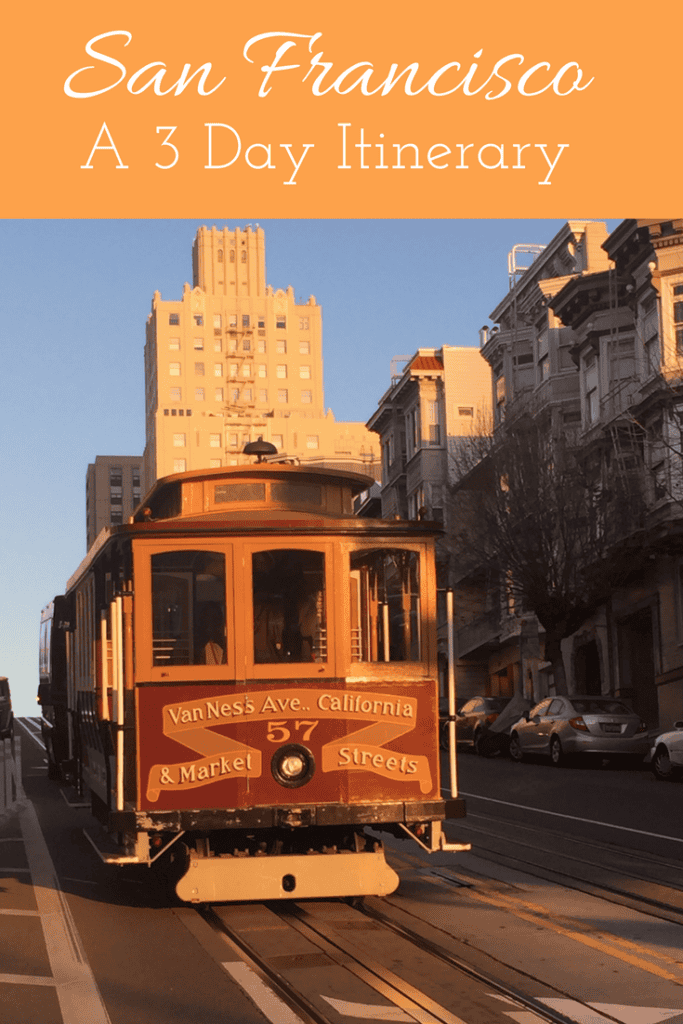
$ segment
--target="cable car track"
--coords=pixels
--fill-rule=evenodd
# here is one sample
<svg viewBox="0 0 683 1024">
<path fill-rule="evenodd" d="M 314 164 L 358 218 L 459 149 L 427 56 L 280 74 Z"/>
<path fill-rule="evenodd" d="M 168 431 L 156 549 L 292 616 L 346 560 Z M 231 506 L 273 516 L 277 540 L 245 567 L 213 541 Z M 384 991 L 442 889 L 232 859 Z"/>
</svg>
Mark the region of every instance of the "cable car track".
<svg viewBox="0 0 683 1024">
<path fill-rule="evenodd" d="M 429 1024 L 466 1024 L 481 1019 L 481 1005 L 487 1005 L 487 996 L 501 999 L 513 1009 L 528 1011 L 527 1021 L 546 1021 L 552 1024 L 569 1024 L 570 1019 L 533 997 L 484 973 L 443 947 L 383 911 L 379 899 L 367 898 L 360 906 L 338 901 L 331 903 L 299 903 L 292 901 L 253 905 L 256 915 L 265 912 L 286 929 L 291 938 L 282 948 L 295 948 L 297 936 L 303 938 L 316 952 L 270 956 L 258 949 L 261 933 L 269 929 L 261 926 L 255 930 L 256 941 L 230 923 L 231 909 L 224 906 L 206 906 L 198 910 L 202 917 L 306 1024 L 327 1024 L 338 1019 L 339 1009 L 329 1015 L 320 1004 L 325 995 L 303 991 L 307 968 L 327 967 L 331 973 L 342 971 L 351 975 L 386 1005 L 376 1004 L 382 1012 L 376 1019 L 414 1020 Z M 402 956 L 398 958 L 404 969 L 401 974 L 364 950 L 357 937 L 372 931 L 370 942 L 379 949 L 387 947 L 389 935 L 398 941 Z M 514 972 L 555 997 L 574 998 L 532 977 Z M 435 997 L 435 989 L 448 989 L 452 994 L 452 1003 L 448 1007 Z M 425 971 L 425 963 L 432 964 L 424 984 L 416 985 L 409 975 Z M 298 973 L 303 980 L 297 984 L 290 975 Z M 337 1001 L 327 998 L 333 1010 Z"/>
<path fill-rule="evenodd" d="M 467 831 L 476 854 L 483 858 L 563 885 L 677 924 L 683 924 L 683 867 L 681 863 L 596 840 L 587 840 L 541 828 L 506 822 L 480 814 L 469 813 Z M 636 890 L 641 883 L 650 887 L 650 894 Z M 507 828 L 504 837 L 496 827 L 502 824 Z M 548 855 L 556 859 L 553 866 L 548 866 Z M 561 843 L 561 851 L 553 846 L 553 839 Z M 497 842 L 505 844 L 505 852 L 498 848 Z M 570 847 L 580 847 L 576 852 L 570 852 Z M 668 880 L 677 877 L 679 885 Z M 609 881 L 599 877 L 609 874 Z M 491 823 L 489 828 L 479 822 Z M 668 879 L 665 883 L 658 874 Z"/>
</svg>

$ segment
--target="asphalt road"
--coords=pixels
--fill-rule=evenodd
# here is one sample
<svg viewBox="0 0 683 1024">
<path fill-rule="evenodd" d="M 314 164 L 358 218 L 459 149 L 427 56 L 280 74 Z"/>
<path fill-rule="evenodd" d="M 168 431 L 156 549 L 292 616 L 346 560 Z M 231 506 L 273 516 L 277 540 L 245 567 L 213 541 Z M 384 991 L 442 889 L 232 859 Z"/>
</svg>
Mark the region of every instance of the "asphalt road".
<svg viewBox="0 0 683 1024">
<path fill-rule="evenodd" d="M 506 821 L 529 823 L 561 833 L 615 843 L 645 852 L 683 861 L 683 783 L 657 781 L 647 766 L 637 769 L 613 767 L 608 761 L 603 767 L 590 763 L 558 768 L 541 759 L 515 764 L 507 757 L 484 758 L 468 752 L 458 752 L 458 776 L 460 793 L 466 796 L 468 813 L 482 813 Z"/>
</svg>

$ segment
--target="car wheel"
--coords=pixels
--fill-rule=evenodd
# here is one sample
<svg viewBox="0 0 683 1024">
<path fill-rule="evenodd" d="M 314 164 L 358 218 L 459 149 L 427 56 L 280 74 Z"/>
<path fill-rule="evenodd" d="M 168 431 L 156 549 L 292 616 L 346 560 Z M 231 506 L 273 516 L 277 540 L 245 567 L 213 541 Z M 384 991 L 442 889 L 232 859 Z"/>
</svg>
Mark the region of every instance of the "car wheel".
<svg viewBox="0 0 683 1024">
<path fill-rule="evenodd" d="M 671 780 L 675 777 L 676 771 L 671 762 L 668 751 L 665 746 L 660 746 L 656 751 L 652 759 L 652 771 L 656 778 L 663 781 L 667 781 Z"/>
<path fill-rule="evenodd" d="M 512 760 L 519 763 L 524 759 L 524 754 L 518 735 L 514 733 L 510 736 L 509 747 L 509 755 Z"/>
<path fill-rule="evenodd" d="M 552 764 L 557 767 L 562 766 L 565 762 L 565 757 L 561 742 L 558 736 L 552 736 L 550 743 L 550 756 Z"/>
</svg>

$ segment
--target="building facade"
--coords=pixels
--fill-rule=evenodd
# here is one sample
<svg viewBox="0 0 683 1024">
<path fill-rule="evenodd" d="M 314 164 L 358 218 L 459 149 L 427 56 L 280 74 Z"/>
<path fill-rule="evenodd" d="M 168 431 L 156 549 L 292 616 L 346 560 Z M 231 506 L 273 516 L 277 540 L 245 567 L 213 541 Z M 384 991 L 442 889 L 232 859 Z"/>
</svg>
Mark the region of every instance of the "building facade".
<svg viewBox="0 0 683 1024">
<path fill-rule="evenodd" d="M 553 312 L 552 299 L 570 280 L 606 271 L 610 262 L 602 246 L 607 237 L 606 225 L 602 222 L 568 221 L 547 246 L 517 246 L 510 254 L 508 264 L 510 290 L 489 315 L 495 326 L 481 331 L 481 354 L 491 368 L 494 429 L 499 428 L 511 410 L 518 411 L 524 401 L 533 407 L 534 415 L 545 409 L 554 430 L 575 429 L 579 421 L 579 386 L 571 351 L 573 335 Z M 534 257 L 529 266 L 527 256 Z"/>
<path fill-rule="evenodd" d="M 245 229 L 199 228 L 193 247 L 193 285 L 186 284 L 179 300 L 164 300 L 156 291 L 148 320 L 145 349 L 146 413 L 145 482 L 148 487 L 159 477 L 186 470 L 241 463 L 244 445 L 260 437 L 274 444 L 281 456 L 300 462 L 354 469 L 379 474 L 377 443 L 362 423 L 338 423 L 324 405 L 322 347 L 322 312 L 313 295 L 304 303 L 296 301 L 293 288 L 275 290 L 266 283 L 264 231 L 250 226 Z"/>
<path fill-rule="evenodd" d="M 458 446 L 485 426 L 490 393 L 490 370 L 477 348 L 444 345 L 440 348 L 421 348 L 411 357 L 397 357 L 392 364 L 406 363 L 401 372 L 393 372 L 391 386 L 380 399 L 377 410 L 367 422 L 368 429 L 379 434 L 382 454 L 381 514 L 385 518 L 429 518 L 443 521 L 448 504 L 446 490 L 453 477 Z"/>
<path fill-rule="evenodd" d="M 86 527 L 87 549 L 93 544 L 101 530 L 110 526 L 125 523 L 140 502 L 143 496 L 142 485 L 143 456 L 97 456 L 94 463 L 88 466 L 86 477 Z"/>
<path fill-rule="evenodd" d="M 382 456 L 382 485 L 379 497 L 380 509 L 373 505 L 373 515 L 379 511 L 383 518 L 430 519 L 443 525 L 445 540 L 437 544 L 437 565 L 440 593 L 437 624 L 441 683 L 445 683 L 447 664 L 447 627 L 445 613 L 444 591 L 453 579 L 452 552 L 447 538 L 453 531 L 450 489 L 457 475 L 460 450 L 471 442 L 478 432 L 489 429 L 490 421 L 487 411 L 490 404 L 491 370 L 477 348 L 444 345 L 440 348 L 420 348 L 411 358 L 396 357 L 392 362 L 392 382 L 367 425 L 380 436 Z"/>
<path fill-rule="evenodd" d="M 633 568 L 628 578 L 565 644 L 565 663 L 576 686 L 626 697 L 652 728 L 670 729 L 683 712 L 683 219 L 673 220 L 625 220 L 603 244 L 612 264 L 608 272 L 568 283 L 553 299 L 554 312 L 574 333 L 573 355 L 579 380 L 581 409 L 581 442 L 599 488 L 607 492 L 617 477 L 627 480 L 631 504 L 642 504 L 640 527 L 632 532 Z"/>
<path fill-rule="evenodd" d="M 480 330 L 481 356 L 490 368 L 491 391 L 489 399 L 494 437 L 502 436 L 507 422 L 523 414 L 529 415 L 553 436 L 577 432 L 581 419 L 580 385 L 572 353 L 574 334 L 553 311 L 552 299 L 568 282 L 606 271 L 610 261 L 602 246 L 608 235 L 604 222 L 568 221 L 547 245 L 519 244 L 508 255 L 509 290 L 489 315 L 494 326 Z M 548 670 L 542 656 L 542 638 L 535 616 L 511 595 L 511 588 L 495 564 L 482 565 L 461 540 L 455 542 L 452 580 L 454 588 L 456 670 L 460 695 L 483 694 L 510 696 L 516 691 L 533 701 L 548 690 Z M 476 504 L 476 490 L 484 485 L 481 472 L 470 466 L 458 484 Z M 457 489 L 454 498 L 454 515 L 458 515 L 464 503 L 469 512 L 472 502 L 460 501 Z"/>
<path fill-rule="evenodd" d="M 569 691 L 614 695 L 628 700 L 652 730 L 667 729 L 683 712 L 683 220 L 626 220 L 610 235 L 600 223 L 568 222 L 547 247 L 539 247 L 529 268 L 511 278 L 511 290 L 491 314 L 497 327 L 482 333 L 482 354 L 492 368 L 494 439 L 525 415 L 553 444 L 571 437 L 572 457 L 580 463 L 586 483 L 586 513 L 602 546 L 604 564 L 617 557 L 622 568 L 609 593 L 562 642 L 562 661 Z M 533 613 L 507 592 L 503 573 L 463 561 L 467 569 L 457 584 L 459 615 L 456 643 L 459 676 L 479 692 L 511 694 L 518 691 L 534 701 L 556 691 L 552 666 L 545 659 L 545 635 Z M 476 472 L 461 487 L 477 486 Z"/>
</svg>

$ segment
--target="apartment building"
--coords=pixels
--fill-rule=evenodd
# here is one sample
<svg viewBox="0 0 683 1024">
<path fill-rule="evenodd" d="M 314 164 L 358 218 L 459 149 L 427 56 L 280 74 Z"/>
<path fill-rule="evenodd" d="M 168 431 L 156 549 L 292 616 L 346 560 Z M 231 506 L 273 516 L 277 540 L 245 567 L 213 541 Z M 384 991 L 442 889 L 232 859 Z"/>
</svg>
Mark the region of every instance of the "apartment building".
<svg viewBox="0 0 683 1024">
<path fill-rule="evenodd" d="M 143 497 L 141 479 L 143 456 L 96 456 L 94 463 L 88 465 L 86 477 L 86 527 L 87 547 L 89 548 L 103 529 L 112 525 L 119 525 L 126 522 Z"/>
<path fill-rule="evenodd" d="M 502 435 L 508 422 L 525 414 L 542 423 L 550 436 L 577 432 L 581 421 L 580 383 L 572 355 L 574 334 L 553 311 L 552 298 L 570 281 L 608 271 L 609 258 L 602 246 L 608 235 L 604 222 L 568 221 L 547 244 L 518 243 L 508 255 L 509 289 L 488 316 L 494 325 L 480 330 L 481 359 L 491 368 L 489 405 L 495 438 Z M 511 596 L 510 587 L 495 565 L 483 565 L 461 544 L 462 551 L 454 551 L 452 579 L 455 597 L 455 646 L 460 694 L 480 693 L 509 696 L 517 690 L 531 700 L 546 692 L 549 672 L 540 652 L 538 623 L 532 614 Z M 481 472 L 474 470 L 458 485 L 476 496 L 476 490 L 484 485 Z M 463 507 L 456 491 L 454 515 Z"/>
<path fill-rule="evenodd" d="M 497 326 L 482 333 L 482 355 L 492 368 L 494 437 L 502 440 L 520 417 L 527 417 L 554 445 L 571 439 L 572 456 L 581 466 L 586 483 L 586 513 L 603 554 L 596 570 L 617 559 L 621 567 L 609 592 L 561 642 L 561 657 L 569 691 L 610 694 L 627 699 L 652 729 L 669 728 L 683 713 L 683 333 L 683 220 L 626 220 L 608 236 L 604 224 L 569 221 L 546 247 L 537 246 L 526 269 L 517 268 L 517 253 L 510 254 L 510 290 L 491 315 Z M 460 616 L 455 637 L 459 676 L 482 693 L 521 693 L 533 700 L 555 692 L 553 668 L 545 658 L 545 634 L 532 610 L 510 595 L 504 573 L 463 561 L 466 571 L 456 583 Z M 461 488 L 476 486 L 477 472 Z"/>
<path fill-rule="evenodd" d="M 566 643 L 565 661 L 577 688 L 589 686 L 627 698 L 650 726 L 667 729 L 683 715 L 683 220 L 632 220 L 623 221 L 603 244 L 612 264 L 609 272 L 570 282 L 553 298 L 553 311 L 574 334 L 573 354 L 580 386 L 581 443 L 593 467 L 597 486 L 608 491 L 617 476 L 627 481 L 631 503 L 643 505 L 639 526 L 625 540 L 632 548 L 632 573 Z"/>
<path fill-rule="evenodd" d="M 367 422 L 368 429 L 379 434 L 382 454 L 381 514 L 385 518 L 429 518 L 442 521 L 448 504 L 446 490 L 452 478 L 456 463 L 455 454 L 459 445 L 479 430 L 485 422 L 490 393 L 490 369 L 477 348 L 444 345 L 440 348 L 419 348 L 412 356 L 395 358 L 392 362 L 391 385 L 379 401 L 377 410 Z"/>
<path fill-rule="evenodd" d="M 492 401 L 494 428 L 500 427 L 511 409 L 520 410 L 522 402 L 531 401 L 536 416 L 542 407 L 552 422 L 552 427 L 559 430 L 575 427 L 579 421 L 579 386 L 571 351 L 573 336 L 553 312 L 552 299 L 571 279 L 608 271 L 609 259 L 602 246 L 607 237 L 606 225 L 602 222 L 568 221 L 547 245 L 523 244 L 514 247 L 508 258 L 509 290 L 489 316 L 495 327 L 481 331 L 481 354 L 492 370 Z"/>
<path fill-rule="evenodd" d="M 166 300 L 156 291 L 147 325 L 145 352 L 146 412 L 145 482 L 148 487 L 159 477 L 191 469 L 240 464 L 244 445 L 261 437 L 275 445 L 280 455 L 297 462 L 360 470 L 376 476 L 380 472 L 376 440 L 362 423 L 338 423 L 324 404 L 322 346 L 322 311 L 312 295 L 306 302 L 296 300 L 293 288 L 275 289 L 266 284 L 265 237 L 262 228 L 201 228 L 193 245 L 193 285 L 185 284 L 181 299 Z"/>
<path fill-rule="evenodd" d="M 377 410 L 366 425 L 380 436 L 382 456 L 382 485 L 379 497 L 369 495 L 368 507 L 385 518 L 429 519 L 442 524 L 446 540 L 437 544 L 437 569 L 440 587 L 437 628 L 441 684 L 445 685 L 447 665 L 447 629 L 443 591 L 452 575 L 450 547 L 447 538 L 453 530 L 450 488 L 457 475 L 459 449 L 473 440 L 478 432 L 490 429 L 487 413 L 490 404 L 491 370 L 477 348 L 444 345 L 440 348 L 420 348 L 411 356 L 392 359 L 391 385 L 379 401 Z"/>
</svg>

